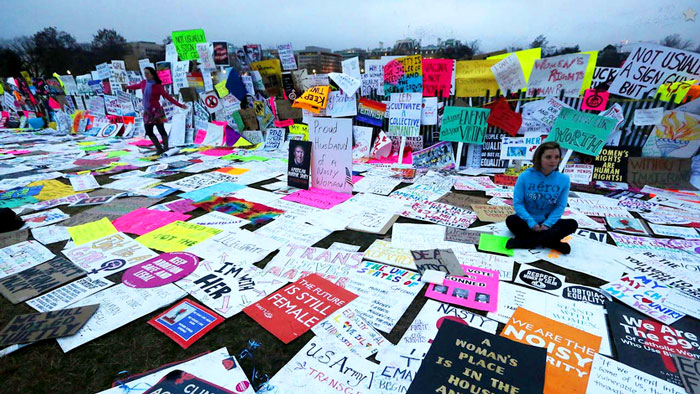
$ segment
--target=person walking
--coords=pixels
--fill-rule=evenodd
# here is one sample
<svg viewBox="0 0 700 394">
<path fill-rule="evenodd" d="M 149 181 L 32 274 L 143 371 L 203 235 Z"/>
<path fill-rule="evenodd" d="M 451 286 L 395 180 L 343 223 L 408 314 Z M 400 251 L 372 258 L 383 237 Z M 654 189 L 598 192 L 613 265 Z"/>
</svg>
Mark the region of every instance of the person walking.
<svg viewBox="0 0 700 394">
<path fill-rule="evenodd" d="M 127 86 L 126 89 L 131 90 L 141 89 L 143 93 L 143 115 L 144 125 L 146 133 L 156 148 L 158 155 L 162 154 L 169 149 L 168 144 L 168 136 L 164 127 L 164 123 L 167 119 L 163 109 L 159 102 L 161 97 L 163 97 L 178 107 L 186 109 L 187 107 L 176 100 L 164 89 L 161 81 L 153 67 L 146 67 L 144 70 L 145 79 L 139 83 Z M 155 126 L 158 130 L 162 140 L 162 146 L 159 142 L 153 131 Z"/>
<path fill-rule="evenodd" d="M 570 186 L 570 180 L 568 176 L 559 172 L 558 167 L 561 160 L 561 148 L 557 142 L 545 142 L 538 147 L 533 156 L 533 166 L 519 175 L 514 189 L 513 200 L 514 214 L 506 218 L 506 225 L 515 236 L 507 241 L 506 245 L 507 249 L 525 248 L 530 249 L 538 246 L 542 246 L 554 249 L 564 254 L 568 254 L 571 250 L 570 245 L 561 241 L 565 237 L 575 232 L 578 226 L 577 222 L 572 219 L 560 219 L 567 205 Z"/>
</svg>

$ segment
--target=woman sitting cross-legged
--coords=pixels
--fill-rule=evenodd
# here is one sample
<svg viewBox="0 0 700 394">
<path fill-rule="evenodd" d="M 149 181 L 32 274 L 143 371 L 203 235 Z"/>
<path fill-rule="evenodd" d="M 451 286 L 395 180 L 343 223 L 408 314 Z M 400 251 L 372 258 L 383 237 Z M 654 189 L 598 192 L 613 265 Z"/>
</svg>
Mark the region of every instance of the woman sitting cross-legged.
<svg viewBox="0 0 700 394">
<path fill-rule="evenodd" d="M 535 152 L 533 158 L 534 167 L 527 170 L 518 177 L 514 190 L 513 203 L 515 214 L 510 216 L 506 219 L 506 225 L 515 236 L 507 241 L 506 247 L 510 249 L 521 248 L 531 248 L 542 246 L 554 249 L 567 255 L 571 250 L 569 244 L 560 241 L 565 237 L 575 232 L 578 226 L 576 221 L 572 219 L 560 219 L 566 207 L 570 185 L 570 181 L 568 176 L 559 172 L 558 167 L 561 160 L 561 148 L 557 142 L 547 142 L 540 145 Z"/>
</svg>

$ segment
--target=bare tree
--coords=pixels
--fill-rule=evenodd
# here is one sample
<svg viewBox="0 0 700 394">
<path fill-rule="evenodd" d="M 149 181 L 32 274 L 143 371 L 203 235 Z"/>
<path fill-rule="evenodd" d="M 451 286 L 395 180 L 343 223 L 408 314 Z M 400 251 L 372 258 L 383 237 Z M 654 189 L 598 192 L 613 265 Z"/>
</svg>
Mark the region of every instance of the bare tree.
<svg viewBox="0 0 700 394">
<path fill-rule="evenodd" d="M 675 34 L 669 35 L 660 41 L 660 45 L 661 45 L 678 49 L 685 50 L 692 48 L 693 44 L 692 40 L 687 39 L 683 40 L 680 35 L 681 34 Z"/>
</svg>

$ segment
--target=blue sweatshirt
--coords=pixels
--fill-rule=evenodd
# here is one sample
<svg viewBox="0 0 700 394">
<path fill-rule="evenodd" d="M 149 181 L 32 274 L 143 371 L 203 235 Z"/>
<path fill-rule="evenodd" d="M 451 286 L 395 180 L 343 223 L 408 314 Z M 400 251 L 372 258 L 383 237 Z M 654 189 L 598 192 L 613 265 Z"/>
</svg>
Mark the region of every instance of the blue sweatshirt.
<svg viewBox="0 0 700 394">
<path fill-rule="evenodd" d="M 539 224 L 551 227 L 558 221 L 566 208 L 570 185 L 569 177 L 555 170 L 547 176 L 533 167 L 519 175 L 514 189 L 513 206 L 517 215 L 528 223 L 530 229 Z"/>
</svg>

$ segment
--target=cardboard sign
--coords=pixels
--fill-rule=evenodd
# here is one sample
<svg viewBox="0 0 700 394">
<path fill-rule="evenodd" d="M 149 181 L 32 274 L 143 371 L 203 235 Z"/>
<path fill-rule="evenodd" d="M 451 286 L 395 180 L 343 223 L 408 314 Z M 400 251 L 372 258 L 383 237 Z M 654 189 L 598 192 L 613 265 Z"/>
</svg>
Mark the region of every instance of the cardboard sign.
<svg viewBox="0 0 700 394">
<path fill-rule="evenodd" d="M 449 97 L 453 89 L 453 85 L 455 65 L 455 60 L 449 59 L 434 59 L 422 58 L 423 76 L 423 97 L 441 97 L 445 98 Z"/>
<path fill-rule="evenodd" d="M 485 222 L 501 222 L 505 220 L 510 215 L 514 214 L 514 209 L 510 206 L 500 206 L 484 204 L 473 204 L 472 208 L 476 213 L 480 221 Z"/>
<path fill-rule="evenodd" d="M 85 271 L 77 267 L 64 257 L 58 256 L 51 260 L 13 275 L 4 278 L 0 280 L 0 293 L 14 304 L 16 304 L 37 296 L 50 290 L 84 275 Z"/>
<path fill-rule="evenodd" d="M 547 350 L 512 342 L 464 325 L 456 321 L 446 320 L 442 323 L 433 343 L 407 392 L 411 394 L 463 392 L 498 392 L 492 391 L 495 386 L 498 391 L 510 393 L 541 393 L 545 384 L 545 366 L 547 362 Z M 504 354 L 509 356 L 497 357 Z"/>
<path fill-rule="evenodd" d="M 639 43 L 632 48 L 628 58 L 620 69 L 608 90 L 611 93 L 630 98 L 639 99 L 646 93 L 654 94 L 657 87 L 663 83 L 695 79 L 700 75 L 697 68 L 690 65 L 700 63 L 700 55 L 696 53 L 649 43 Z"/>
<path fill-rule="evenodd" d="M 85 306 L 43 313 L 20 315 L 15 316 L 0 332 L 0 347 L 5 347 L 14 344 L 29 343 L 45 339 L 62 337 L 74 335 L 90 318 L 97 310 L 100 305 L 89 305 Z"/>
<path fill-rule="evenodd" d="M 585 77 L 586 71 L 590 56 L 587 54 L 575 53 L 545 58 L 536 60 L 531 74 L 528 81 L 527 97 L 542 96 L 557 96 L 564 90 L 564 97 L 578 97 Z"/>
<path fill-rule="evenodd" d="M 388 130 L 388 135 L 412 137 L 419 136 L 420 132 L 422 106 L 422 93 L 392 93 L 388 108 L 389 125 Z"/>
<path fill-rule="evenodd" d="M 312 274 L 291 284 L 250 306 L 246 307 L 243 311 L 279 339 L 286 344 L 300 336 L 335 311 L 358 296 L 322 278 L 316 274 Z"/>
<path fill-rule="evenodd" d="M 196 60 L 199 59 L 197 48 L 197 43 L 205 43 L 207 42 L 203 28 L 193 30 L 173 31 L 171 35 L 173 43 L 177 52 L 177 57 L 182 61 Z"/>
<path fill-rule="evenodd" d="M 489 311 L 497 311 L 499 276 L 498 271 L 462 265 L 465 272 L 465 276 L 456 276 L 448 275 L 441 285 L 430 284 L 426 292 L 426 297 L 432 298 L 440 301 L 480 310 Z"/>
<path fill-rule="evenodd" d="M 129 287 L 138 288 L 148 288 L 160 286 L 180 280 L 195 271 L 199 263 L 199 259 L 194 255 L 190 253 L 178 252 L 172 253 L 165 253 L 132 267 L 125 272 L 122 277 L 122 283 Z"/>
<path fill-rule="evenodd" d="M 183 348 L 186 349 L 205 334 L 225 320 L 209 309 L 193 301 L 185 299 L 165 311 L 159 315 L 148 321 L 148 323 L 172 339 Z"/>
<path fill-rule="evenodd" d="M 596 156 L 601 152 L 608 137 L 615 127 L 617 122 L 613 119 L 605 117 L 584 113 L 567 108 L 562 108 L 558 116 L 546 141 L 554 141 L 559 143 L 564 148 L 589 155 Z"/>
<path fill-rule="evenodd" d="M 328 95 L 330 91 L 330 86 L 315 86 L 308 89 L 298 98 L 294 101 L 292 107 L 308 110 L 316 114 L 320 113 L 322 109 L 325 109 L 328 103 Z"/>
<path fill-rule="evenodd" d="M 342 193 L 352 194 L 352 119 L 344 119 L 314 118 L 309 126 L 310 138 L 312 142 L 311 180 L 313 187 Z"/>
<path fill-rule="evenodd" d="M 672 327 L 648 318 L 626 306 L 616 302 L 608 302 L 606 306 L 611 332 L 614 339 L 617 358 L 620 362 L 673 384 L 682 386 L 682 381 L 671 357 L 672 354 L 695 359 L 700 358 L 700 346 L 698 339 L 697 323 L 693 319 L 685 318 L 674 323 Z"/>
<path fill-rule="evenodd" d="M 413 56 L 400 57 L 390 61 L 384 65 L 384 94 L 387 95 L 391 93 L 418 93 L 422 96 L 423 88 L 422 58 L 419 54 Z"/>
<path fill-rule="evenodd" d="M 545 317 L 523 308 L 519 307 L 508 322 L 500 335 L 517 342 L 547 349 L 547 357 L 552 360 L 547 363 L 545 378 L 545 385 L 543 393 L 550 394 L 560 393 L 562 387 L 567 387 L 567 392 L 581 394 L 585 393 L 593 359 L 600 346 L 601 338 L 584 331 Z"/>
<path fill-rule="evenodd" d="M 631 185 L 641 187 L 645 185 L 683 189 L 687 189 L 692 187 L 689 182 L 691 174 L 691 159 L 667 158 L 659 158 L 629 157 L 627 165 L 627 182 Z"/>
<path fill-rule="evenodd" d="M 465 272 L 460 265 L 459 261 L 452 250 L 448 249 L 434 249 L 430 250 L 411 250 L 411 254 L 414 262 L 419 272 L 423 275 L 427 270 L 440 271 L 451 275 L 460 276 L 464 276 Z"/>
<path fill-rule="evenodd" d="M 377 101 L 372 100 L 362 97 L 359 101 L 357 112 L 356 121 L 379 127 L 382 127 L 387 105 Z"/>
<path fill-rule="evenodd" d="M 490 110 L 482 108 L 471 108 L 446 106 L 444 110 L 440 132 L 440 140 L 444 141 L 461 142 L 477 144 L 483 144 Z"/>
</svg>

